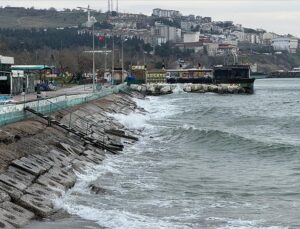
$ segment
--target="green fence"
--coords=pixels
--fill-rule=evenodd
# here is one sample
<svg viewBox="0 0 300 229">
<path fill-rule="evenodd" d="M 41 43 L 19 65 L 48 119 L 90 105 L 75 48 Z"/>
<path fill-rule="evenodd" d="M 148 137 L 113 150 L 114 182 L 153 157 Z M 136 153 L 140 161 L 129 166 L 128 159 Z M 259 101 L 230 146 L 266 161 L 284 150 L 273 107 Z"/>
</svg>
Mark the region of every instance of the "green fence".
<svg viewBox="0 0 300 229">
<path fill-rule="evenodd" d="M 42 113 L 49 113 L 61 110 L 81 104 L 86 103 L 90 101 L 98 99 L 114 93 L 118 93 L 121 91 L 127 91 L 127 84 L 122 84 L 111 87 L 107 88 L 102 88 L 99 92 L 87 94 L 69 95 L 63 95 L 56 97 L 48 99 L 41 99 L 36 101 L 28 102 L 24 104 L 14 104 L 0 105 L 0 126 L 1 126 L 16 122 L 32 117 L 32 114 L 24 111 L 24 107 L 29 107 L 38 111 Z"/>
</svg>

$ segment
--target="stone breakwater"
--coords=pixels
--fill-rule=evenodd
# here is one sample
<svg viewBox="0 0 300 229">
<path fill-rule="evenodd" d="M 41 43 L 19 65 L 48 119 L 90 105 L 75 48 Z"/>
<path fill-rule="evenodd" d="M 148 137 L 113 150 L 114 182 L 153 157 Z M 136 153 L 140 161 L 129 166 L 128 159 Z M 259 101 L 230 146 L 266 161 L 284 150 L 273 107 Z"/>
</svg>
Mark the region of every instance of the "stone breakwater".
<svg viewBox="0 0 300 229">
<path fill-rule="evenodd" d="M 34 119 L 13 124 L 0 128 L 0 228 L 20 228 L 27 224 L 33 219 L 39 219 L 48 217 L 58 211 L 54 204 L 53 200 L 63 195 L 65 191 L 73 187 L 76 182 L 78 173 L 84 173 L 85 166 L 93 166 L 101 163 L 109 152 L 96 147 L 89 142 L 83 141 L 80 137 L 73 135 L 57 126 L 47 126 L 46 122 L 38 117 Z M 131 96 L 141 96 L 137 93 L 133 93 L 126 94 L 111 95 L 107 97 L 57 113 L 53 113 L 51 116 L 62 123 L 71 125 L 79 131 L 88 133 L 92 137 L 112 147 L 116 152 L 120 152 L 127 145 L 133 144 L 138 138 L 139 132 L 126 129 L 123 125 L 109 115 L 111 113 L 117 113 L 128 114 L 137 110 L 144 111 L 137 107 Z M 91 191 L 96 192 L 99 188 L 91 186 Z M 91 123 L 94 125 L 86 126 L 87 123 Z"/>
<path fill-rule="evenodd" d="M 237 84 L 229 85 L 231 84 L 217 84 L 219 85 L 213 84 L 184 84 L 180 85 L 172 84 L 147 84 L 139 85 L 133 84 L 131 85 L 130 86 L 131 90 L 136 91 L 145 95 L 160 95 L 171 94 L 173 93 L 179 89 L 178 87 L 180 87 L 184 92 L 191 93 L 203 93 L 210 92 L 222 94 L 243 94 L 247 92 L 244 88 Z"/>
</svg>

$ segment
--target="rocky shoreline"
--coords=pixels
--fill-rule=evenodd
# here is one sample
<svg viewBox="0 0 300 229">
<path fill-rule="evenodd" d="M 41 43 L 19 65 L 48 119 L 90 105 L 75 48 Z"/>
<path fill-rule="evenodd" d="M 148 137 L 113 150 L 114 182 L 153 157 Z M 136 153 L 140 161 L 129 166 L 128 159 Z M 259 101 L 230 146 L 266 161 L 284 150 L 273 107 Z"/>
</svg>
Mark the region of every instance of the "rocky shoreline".
<svg viewBox="0 0 300 229">
<path fill-rule="evenodd" d="M 143 98 L 141 94 L 134 92 L 130 93 L 116 94 L 59 112 L 53 113 L 51 117 L 66 126 L 68 125 L 80 133 L 84 133 L 91 138 L 101 142 L 105 145 L 110 147 L 111 151 L 104 150 L 81 138 L 77 135 L 69 132 L 56 125 L 50 125 L 45 120 L 37 118 L 9 125 L 0 129 L 0 201 L 0 228 L 22 228 L 34 219 L 38 220 L 49 217 L 59 211 L 54 205 L 53 200 L 61 196 L 76 183 L 78 173 L 84 173 L 84 169 L 88 165 L 94 166 L 102 163 L 107 154 L 119 153 L 127 145 L 134 144 L 138 139 L 139 132 L 135 132 L 126 128 L 108 114 L 118 113 L 127 115 L 138 110 L 142 111 L 131 98 Z M 101 187 L 91 186 L 91 192 L 101 192 Z"/>
<path fill-rule="evenodd" d="M 178 85 L 174 84 L 143 84 L 141 85 L 133 84 L 129 87 L 134 91 L 136 91 L 145 95 L 153 95 L 151 96 L 160 95 L 171 94 L 175 92 L 176 90 L 180 89 L 181 90 L 188 93 L 205 93 L 209 92 L 221 94 L 248 94 L 248 92 L 241 86 L 237 84 L 231 84 L 233 85 L 227 84 L 181 84 L 179 89 L 178 87 Z"/>
</svg>

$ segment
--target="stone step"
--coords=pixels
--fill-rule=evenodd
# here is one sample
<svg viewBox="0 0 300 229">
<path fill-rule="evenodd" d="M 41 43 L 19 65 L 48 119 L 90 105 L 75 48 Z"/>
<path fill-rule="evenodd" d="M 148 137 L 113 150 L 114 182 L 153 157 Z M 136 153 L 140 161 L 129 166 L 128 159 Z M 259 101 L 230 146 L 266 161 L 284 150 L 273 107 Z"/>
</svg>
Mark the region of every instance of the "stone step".
<svg viewBox="0 0 300 229">
<path fill-rule="evenodd" d="M 53 207 L 52 201 L 45 197 L 38 197 L 33 195 L 27 194 L 25 196 L 24 194 L 18 202 L 21 206 L 35 213 L 36 215 L 40 217 L 44 217 L 44 218 L 49 216 L 54 212 Z"/>
<path fill-rule="evenodd" d="M 53 168 L 43 175 L 43 177 L 47 177 L 52 180 L 62 185 L 67 188 L 69 188 L 73 187 L 75 183 L 77 178 L 75 174 L 72 170 L 69 170 L 58 167 L 53 167 Z"/>
<path fill-rule="evenodd" d="M 43 167 L 39 165 L 39 164 L 24 157 L 23 158 L 15 160 L 12 163 L 12 165 L 32 174 L 36 176 L 40 175 L 40 174 L 45 172 L 46 170 L 47 169 Z"/>
<path fill-rule="evenodd" d="M 19 217 L 24 219 L 24 223 L 26 220 L 27 222 L 33 218 L 35 217 L 34 213 L 24 208 L 9 201 L 7 201 L 0 204 L 0 209 L 3 209 L 15 216 Z M 13 225 L 14 225 L 14 223 L 10 223 Z"/>
<path fill-rule="evenodd" d="M 41 196 L 49 198 L 54 198 L 61 197 L 62 193 L 59 191 L 54 191 L 53 189 L 49 188 L 46 186 L 36 183 L 30 186 L 24 191 L 26 194 L 30 194 L 36 196 Z"/>
<path fill-rule="evenodd" d="M 4 191 L 10 196 L 12 200 L 17 201 L 23 194 L 23 192 L 19 190 L 18 189 L 11 186 L 0 181 L 0 190 Z"/>
<path fill-rule="evenodd" d="M 48 158 L 52 161 L 53 161 L 56 166 L 66 167 L 70 165 L 71 160 L 73 160 L 73 157 L 69 156 L 68 156 L 62 152 L 57 150 L 52 150 L 47 154 L 47 158 Z"/>
<path fill-rule="evenodd" d="M 50 169 L 52 166 L 52 165 L 46 162 L 45 161 L 33 156 L 34 155 L 29 155 L 27 158 L 27 159 L 43 168 L 45 168 L 46 171 Z"/>
<path fill-rule="evenodd" d="M 22 177 L 22 179 L 30 183 L 34 182 L 32 181 L 37 177 L 25 171 L 14 166 L 9 166 L 7 171 L 18 175 L 18 176 Z"/>
<path fill-rule="evenodd" d="M 15 227 L 19 228 L 24 226 L 29 223 L 29 219 L 24 218 L 10 212 L 4 209 L 0 208 L 0 219 L 1 219 L 7 222 Z"/>
<path fill-rule="evenodd" d="M 103 163 L 101 162 L 103 161 L 105 157 L 100 154 L 98 154 L 90 150 L 87 150 L 83 152 L 83 156 L 84 156 L 89 159 L 96 163 L 97 164 Z"/>
<path fill-rule="evenodd" d="M 4 220 L 4 219 L 0 217 L 0 228 L 7 229 L 15 229 L 15 227 L 10 224 Z"/>
<path fill-rule="evenodd" d="M 23 179 L 19 176 L 10 172 L 7 172 L 0 174 L 0 181 L 17 189 L 21 191 L 25 190 L 30 183 L 27 183 L 27 181 Z"/>
<path fill-rule="evenodd" d="M 37 183 L 45 186 L 54 191 L 59 191 L 60 193 L 64 193 L 66 190 L 65 186 L 64 186 L 61 184 L 52 179 L 48 176 L 47 175 L 43 175 L 38 178 Z"/>
<path fill-rule="evenodd" d="M 2 190 L 0 190 L 0 203 L 7 201 L 10 201 L 11 199 L 7 192 L 6 192 Z"/>
</svg>

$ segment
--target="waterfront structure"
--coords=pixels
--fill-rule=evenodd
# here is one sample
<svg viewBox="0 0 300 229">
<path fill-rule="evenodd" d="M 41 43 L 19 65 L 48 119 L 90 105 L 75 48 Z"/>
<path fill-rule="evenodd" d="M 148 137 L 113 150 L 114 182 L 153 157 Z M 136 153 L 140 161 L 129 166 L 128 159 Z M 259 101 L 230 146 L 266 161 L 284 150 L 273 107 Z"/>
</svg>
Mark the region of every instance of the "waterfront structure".
<svg viewBox="0 0 300 229">
<path fill-rule="evenodd" d="M 275 51 L 286 51 L 290 53 L 296 53 L 297 49 L 298 49 L 298 45 L 299 41 L 298 38 L 292 37 L 280 37 L 272 39 L 272 47 L 273 47 Z"/>
<path fill-rule="evenodd" d="M 12 57 L 4 56 L 0 55 L 0 94 L 11 94 L 12 92 L 12 88 L 11 69 L 11 65 L 15 64 L 14 63 L 14 58 Z"/>
</svg>

